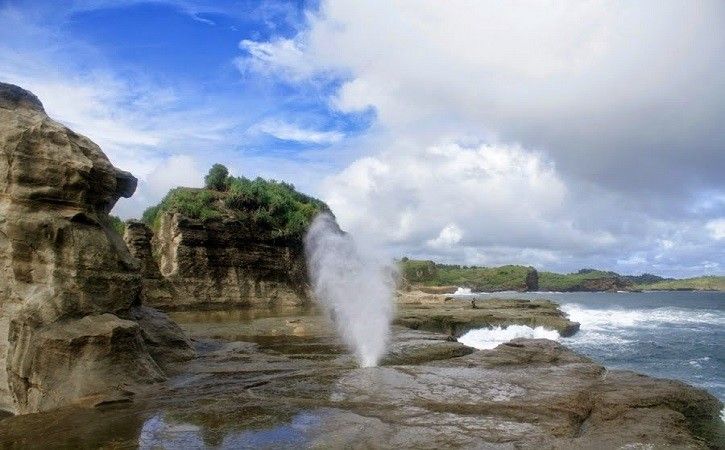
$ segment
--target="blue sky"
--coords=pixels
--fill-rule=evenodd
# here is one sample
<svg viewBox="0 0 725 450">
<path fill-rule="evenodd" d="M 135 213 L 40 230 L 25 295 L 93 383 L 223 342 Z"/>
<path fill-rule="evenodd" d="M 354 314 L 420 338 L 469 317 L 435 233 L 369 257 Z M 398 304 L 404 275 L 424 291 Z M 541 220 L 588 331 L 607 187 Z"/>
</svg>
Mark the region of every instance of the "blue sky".
<svg viewBox="0 0 725 450">
<path fill-rule="evenodd" d="M 0 79 L 30 89 L 40 97 L 51 116 L 98 142 L 116 166 L 132 171 L 140 180 L 134 197 L 119 202 L 114 212 L 124 217 L 137 216 L 176 185 L 200 185 L 205 171 L 215 162 L 225 163 L 235 175 L 282 179 L 329 202 L 344 228 L 398 256 L 407 255 L 468 264 L 522 263 L 563 272 L 592 266 L 627 273 L 651 272 L 679 276 L 725 272 L 725 255 L 725 81 L 725 6 L 719 1 L 568 2 L 423 1 L 323 1 L 319 2 L 162 0 L 0 1 Z"/>
</svg>

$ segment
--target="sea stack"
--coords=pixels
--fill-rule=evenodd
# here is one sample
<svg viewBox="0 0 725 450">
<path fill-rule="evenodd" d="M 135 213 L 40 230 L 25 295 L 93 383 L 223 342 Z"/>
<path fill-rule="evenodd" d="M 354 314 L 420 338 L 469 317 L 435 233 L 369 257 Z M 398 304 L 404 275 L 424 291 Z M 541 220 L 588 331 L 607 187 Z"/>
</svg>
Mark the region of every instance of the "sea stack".
<svg viewBox="0 0 725 450">
<path fill-rule="evenodd" d="M 120 197 L 130 197 L 135 190 L 137 181 L 130 173 L 117 169 L 95 143 L 48 117 L 37 96 L 17 86 L 0 83 L 0 409 L 16 414 L 36 412 L 78 402 L 94 404 L 128 398 L 136 385 L 165 380 L 164 369 L 152 355 L 161 347 L 170 346 L 178 357 L 188 357 L 194 352 L 179 328 L 165 316 L 141 305 L 141 275 L 139 262 L 130 255 L 122 239 L 110 225 L 108 214 Z"/>
</svg>

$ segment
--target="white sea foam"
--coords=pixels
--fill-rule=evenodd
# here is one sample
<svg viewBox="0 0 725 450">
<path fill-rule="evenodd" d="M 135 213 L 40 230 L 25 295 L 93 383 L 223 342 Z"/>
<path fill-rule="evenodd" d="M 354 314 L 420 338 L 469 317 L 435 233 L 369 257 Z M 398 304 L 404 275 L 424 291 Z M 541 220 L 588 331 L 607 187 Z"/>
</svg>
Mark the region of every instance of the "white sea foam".
<svg viewBox="0 0 725 450">
<path fill-rule="evenodd" d="M 464 296 L 471 295 L 475 295 L 470 288 L 466 288 L 458 287 L 457 290 L 451 295 L 457 295 Z"/>
<path fill-rule="evenodd" d="M 610 330 L 616 328 L 628 328 L 632 327 L 643 328 L 653 328 L 668 324 L 679 325 L 712 325 L 725 326 L 725 316 L 722 312 L 711 310 L 698 310 L 670 307 L 647 309 L 626 309 L 622 308 L 602 309 L 587 308 L 579 304 L 573 303 L 563 305 L 562 310 L 568 314 L 571 320 L 579 322 L 582 330 Z"/>
<path fill-rule="evenodd" d="M 458 339 L 458 341 L 470 347 L 481 349 L 492 349 L 501 344 L 516 338 L 542 338 L 558 340 L 560 336 L 557 331 L 546 329 L 540 326 L 534 328 L 523 325 L 511 325 L 504 328 L 500 327 L 496 327 L 488 329 L 475 329 L 468 332 Z"/>
<path fill-rule="evenodd" d="M 702 365 L 703 363 L 707 363 L 711 359 L 708 357 L 701 357 L 703 358 L 698 358 L 687 362 L 693 367 L 698 369 L 702 369 Z"/>
</svg>

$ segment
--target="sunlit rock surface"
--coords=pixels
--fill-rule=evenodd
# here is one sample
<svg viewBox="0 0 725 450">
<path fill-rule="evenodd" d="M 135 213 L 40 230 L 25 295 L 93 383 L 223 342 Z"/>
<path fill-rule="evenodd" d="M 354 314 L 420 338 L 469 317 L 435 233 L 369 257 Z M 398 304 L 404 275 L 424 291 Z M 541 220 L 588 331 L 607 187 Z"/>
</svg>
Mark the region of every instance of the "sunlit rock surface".
<svg viewBox="0 0 725 450">
<path fill-rule="evenodd" d="M 109 225 L 108 213 L 120 197 L 129 197 L 135 190 L 136 180 L 131 174 L 115 168 L 97 145 L 47 116 L 40 102 L 33 94 L 16 86 L 0 83 L 0 409 L 17 413 L 36 412 L 79 401 L 99 402 L 130 395 L 127 388 L 135 384 L 154 382 L 165 378 L 163 371 L 149 353 L 143 328 L 132 315 L 139 316 L 141 280 L 138 261 L 131 256 L 121 238 Z"/>
</svg>

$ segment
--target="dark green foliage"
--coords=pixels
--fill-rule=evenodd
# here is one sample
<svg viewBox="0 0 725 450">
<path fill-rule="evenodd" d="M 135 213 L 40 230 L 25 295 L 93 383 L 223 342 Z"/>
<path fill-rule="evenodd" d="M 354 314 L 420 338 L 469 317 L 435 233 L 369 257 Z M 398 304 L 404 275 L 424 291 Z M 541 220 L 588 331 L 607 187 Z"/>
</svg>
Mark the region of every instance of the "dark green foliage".
<svg viewBox="0 0 725 450">
<path fill-rule="evenodd" d="M 118 217 L 114 215 L 109 215 L 109 220 L 112 227 L 119 235 L 123 236 L 125 229 L 125 223 Z"/>
<path fill-rule="evenodd" d="M 241 226 L 255 234 L 277 239 L 299 238 L 303 235 L 315 215 L 322 211 L 330 211 L 325 203 L 296 191 L 292 184 L 259 178 L 252 180 L 242 177 L 235 177 L 225 174 L 223 178 L 224 189 L 204 189 L 178 188 L 171 190 L 159 204 L 149 208 L 143 213 L 142 221 L 157 228 L 160 215 L 166 211 L 175 211 L 193 219 L 208 220 L 220 218 L 235 219 L 239 221 Z M 218 165 L 214 165 L 206 181 L 213 173 L 222 174 L 221 170 L 214 170 Z M 215 186 L 219 186 L 221 176 L 215 177 L 216 182 Z"/>
<path fill-rule="evenodd" d="M 545 291 L 565 291 L 580 290 L 585 283 L 595 280 L 611 280 L 615 282 L 619 281 L 623 284 L 629 284 L 620 275 L 614 272 L 594 270 L 595 269 L 582 269 L 575 273 L 563 274 L 548 272 L 539 272 L 539 282 L 540 290 Z"/>
<path fill-rule="evenodd" d="M 649 284 L 656 283 L 661 281 L 665 281 L 672 280 L 671 278 L 663 278 L 663 277 L 647 273 L 636 276 L 632 275 L 624 276 L 622 277 L 635 284 Z"/>
<path fill-rule="evenodd" d="M 205 177 L 205 188 L 220 191 L 224 191 L 227 189 L 229 180 L 229 174 L 228 170 L 224 165 L 220 164 L 214 164 L 211 168 L 208 173 Z"/>
<path fill-rule="evenodd" d="M 299 236 L 303 234 L 316 214 L 322 211 L 329 211 L 328 207 L 323 202 L 298 192 L 294 188 L 291 184 L 272 180 L 268 181 L 258 177 L 254 180 L 250 180 L 244 177 L 230 177 L 228 191 L 224 201 L 226 207 L 230 210 L 235 211 L 238 218 L 249 219 L 260 228 L 272 230 L 273 237 L 288 237 Z"/>
<path fill-rule="evenodd" d="M 218 209 L 217 205 L 220 193 L 210 190 L 179 187 L 171 190 L 158 205 L 151 207 L 143 212 L 142 219 L 145 223 L 156 228 L 162 212 L 169 211 L 178 212 L 192 219 L 207 220 L 222 217 L 222 213 Z"/>
</svg>

